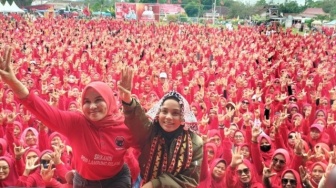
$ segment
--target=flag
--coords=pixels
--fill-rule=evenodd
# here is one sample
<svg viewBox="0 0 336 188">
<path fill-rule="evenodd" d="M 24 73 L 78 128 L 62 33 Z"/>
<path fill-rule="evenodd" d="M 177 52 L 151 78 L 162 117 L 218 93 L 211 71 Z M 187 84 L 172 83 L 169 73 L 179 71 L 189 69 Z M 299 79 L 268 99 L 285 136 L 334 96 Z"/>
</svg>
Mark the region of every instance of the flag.
<svg viewBox="0 0 336 188">
<path fill-rule="evenodd" d="M 83 9 L 83 13 L 87 16 L 90 16 L 91 14 L 89 7 L 89 3 L 88 6 Z"/>
</svg>

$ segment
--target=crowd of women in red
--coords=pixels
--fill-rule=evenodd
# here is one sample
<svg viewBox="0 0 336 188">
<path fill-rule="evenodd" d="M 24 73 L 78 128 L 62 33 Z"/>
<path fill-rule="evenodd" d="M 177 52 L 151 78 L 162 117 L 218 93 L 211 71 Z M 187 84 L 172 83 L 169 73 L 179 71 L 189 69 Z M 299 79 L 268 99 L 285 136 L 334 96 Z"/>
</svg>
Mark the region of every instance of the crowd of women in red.
<svg viewBox="0 0 336 188">
<path fill-rule="evenodd" d="M 186 98 L 199 122 L 199 134 L 204 138 L 204 155 L 199 188 L 234 187 L 297 187 L 336 187 L 336 134 L 335 130 L 336 102 L 336 37 L 315 32 L 305 36 L 298 35 L 284 29 L 269 35 L 260 27 L 240 26 L 236 30 L 229 31 L 219 27 L 210 27 L 202 25 L 182 25 L 174 24 L 160 25 L 104 19 L 90 20 L 64 19 L 48 19 L 40 18 L 33 20 L 27 17 L 10 17 L 0 16 L 0 47 L 2 52 L 6 45 L 13 45 L 13 68 L 18 78 L 32 92 L 62 110 L 82 113 L 79 109 L 81 93 L 86 85 L 93 81 L 105 81 L 115 92 L 115 97 L 119 98 L 117 87 L 123 65 L 133 65 L 135 74 L 132 92 L 145 109 L 149 109 L 166 93 L 171 90 L 176 90 Z M 47 128 L 39 121 L 14 97 L 13 92 L 6 84 L 0 81 L 0 126 L 0 186 L 47 187 L 57 187 L 70 182 L 73 166 L 71 147 L 63 135 Z M 134 181 L 138 175 L 139 171 L 135 158 L 137 152 L 130 148 L 126 160 L 130 167 Z M 43 167 L 47 168 L 51 158 L 56 169 L 52 178 L 40 172 Z M 121 101 L 118 107 L 122 110 Z"/>
</svg>

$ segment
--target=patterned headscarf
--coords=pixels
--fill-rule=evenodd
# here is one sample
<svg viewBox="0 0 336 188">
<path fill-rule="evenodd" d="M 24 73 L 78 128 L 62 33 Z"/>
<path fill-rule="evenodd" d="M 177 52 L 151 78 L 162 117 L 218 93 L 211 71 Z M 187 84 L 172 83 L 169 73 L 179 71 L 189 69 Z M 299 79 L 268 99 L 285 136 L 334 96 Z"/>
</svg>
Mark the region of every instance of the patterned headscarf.
<svg viewBox="0 0 336 188">
<path fill-rule="evenodd" d="M 151 120 L 155 120 L 155 118 L 159 112 L 160 108 L 163 104 L 168 98 L 175 98 L 178 102 L 180 105 L 181 109 L 181 113 L 183 117 L 184 121 L 184 125 L 186 129 L 190 129 L 191 131 L 196 132 L 198 131 L 197 124 L 197 120 L 190 107 L 188 102 L 187 101 L 181 94 L 176 91 L 170 91 L 170 92 L 166 94 L 163 98 L 161 98 L 159 102 L 157 102 L 149 111 L 148 109 L 147 115 Z"/>
<path fill-rule="evenodd" d="M 146 164 L 145 171 L 143 177 L 143 181 L 147 182 L 158 177 L 161 174 L 166 172 L 175 176 L 176 175 L 190 166 L 193 154 L 193 147 L 191 135 L 189 131 L 185 129 L 183 130 L 181 126 L 178 130 L 179 134 L 175 136 L 176 140 L 175 145 L 171 144 L 172 149 L 174 150 L 170 160 L 169 157 L 168 150 L 164 149 L 167 141 L 164 136 L 162 132 L 159 131 L 155 136 L 151 142 L 151 147 L 148 161 Z M 182 117 L 184 118 L 185 122 L 184 128 L 190 128 L 191 131 L 197 131 L 196 118 L 192 112 L 187 101 L 180 94 L 175 91 L 172 91 L 167 94 L 156 104 L 149 110 L 147 114 L 150 119 L 154 120 L 158 113 L 160 108 L 165 101 L 172 98 L 177 100 L 180 105 Z"/>
</svg>

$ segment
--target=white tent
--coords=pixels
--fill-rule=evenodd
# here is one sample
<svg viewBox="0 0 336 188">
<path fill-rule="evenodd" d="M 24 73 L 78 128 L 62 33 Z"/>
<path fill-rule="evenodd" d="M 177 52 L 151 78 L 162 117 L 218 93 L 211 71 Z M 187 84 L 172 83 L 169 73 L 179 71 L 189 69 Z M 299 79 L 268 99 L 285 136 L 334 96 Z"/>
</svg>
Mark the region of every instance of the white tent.
<svg viewBox="0 0 336 188">
<path fill-rule="evenodd" d="M 13 0 L 12 6 L 6 1 L 4 6 L 1 7 L 1 4 L 0 7 L 0 12 L 10 13 L 11 12 L 20 13 L 24 13 L 24 11 L 17 6 Z"/>
<path fill-rule="evenodd" d="M 13 2 L 11 6 L 11 7 L 15 12 L 20 13 L 24 13 L 24 11 L 18 7 L 14 1 Z"/>
</svg>

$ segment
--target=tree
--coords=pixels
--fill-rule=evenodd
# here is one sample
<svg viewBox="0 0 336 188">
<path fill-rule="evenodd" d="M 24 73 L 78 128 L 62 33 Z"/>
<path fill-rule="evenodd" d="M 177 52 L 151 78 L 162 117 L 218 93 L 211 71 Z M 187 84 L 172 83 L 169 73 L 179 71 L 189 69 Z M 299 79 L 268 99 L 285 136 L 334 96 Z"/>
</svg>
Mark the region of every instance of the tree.
<svg viewBox="0 0 336 188">
<path fill-rule="evenodd" d="M 267 5 L 266 0 L 258 0 L 255 5 L 256 6 L 263 6 Z"/>
<path fill-rule="evenodd" d="M 141 0 L 138 2 L 143 3 L 157 3 L 157 0 Z"/>
<path fill-rule="evenodd" d="M 280 5 L 279 7 L 279 11 L 285 13 L 300 13 L 306 8 L 303 6 L 299 6 L 297 2 L 295 1 L 290 1 L 292 2 L 288 2 Z"/>
<path fill-rule="evenodd" d="M 190 17 L 198 17 L 200 13 L 201 8 L 202 8 L 200 4 L 199 3 L 191 2 L 189 3 L 184 6 L 184 8 L 189 18 Z"/>
</svg>

